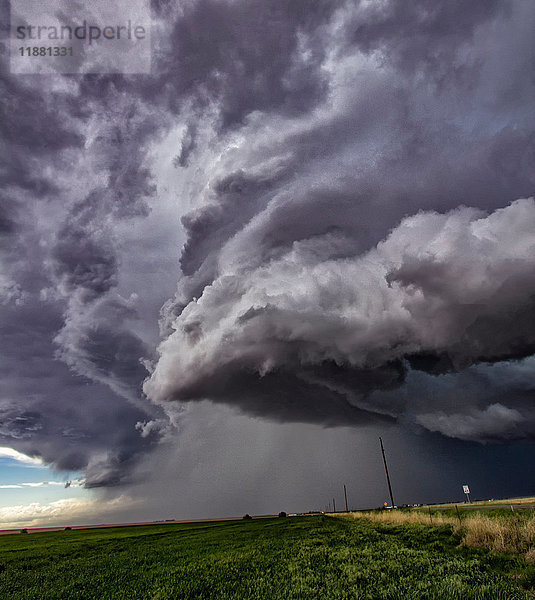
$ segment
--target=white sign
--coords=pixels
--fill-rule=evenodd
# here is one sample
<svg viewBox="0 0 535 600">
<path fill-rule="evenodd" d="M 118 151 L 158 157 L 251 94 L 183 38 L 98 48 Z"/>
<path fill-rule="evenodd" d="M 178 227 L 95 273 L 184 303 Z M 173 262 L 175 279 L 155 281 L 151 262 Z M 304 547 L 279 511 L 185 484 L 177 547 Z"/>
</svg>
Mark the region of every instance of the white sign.
<svg viewBox="0 0 535 600">
<path fill-rule="evenodd" d="M 470 494 L 470 490 L 468 485 L 463 485 L 463 490 L 464 494 Z"/>
</svg>

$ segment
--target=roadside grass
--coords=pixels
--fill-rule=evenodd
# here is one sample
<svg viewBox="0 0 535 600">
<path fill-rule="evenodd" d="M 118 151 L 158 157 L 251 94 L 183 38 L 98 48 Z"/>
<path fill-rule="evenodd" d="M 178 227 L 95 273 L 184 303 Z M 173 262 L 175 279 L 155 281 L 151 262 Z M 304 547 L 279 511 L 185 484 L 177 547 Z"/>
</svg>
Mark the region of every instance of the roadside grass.
<svg viewBox="0 0 535 600">
<path fill-rule="evenodd" d="M 16 600 L 81 599 L 87 600 L 188 599 L 246 600 L 250 599 L 319 600 L 524 600 L 533 597 L 534 569 L 518 556 L 494 554 L 484 549 L 459 548 L 460 537 L 449 524 L 430 526 L 417 523 L 394 524 L 363 519 L 344 519 L 319 516 L 195 524 L 188 524 L 78 531 L 67 531 L 5 536 L 0 539 L 0 597 Z"/>
<path fill-rule="evenodd" d="M 461 545 L 472 547 L 482 547 L 497 552 L 508 552 L 520 554 L 527 560 L 535 563 L 535 511 L 527 510 L 512 512 L 507 509 L 499 509 L 482 511 L 461 509 L 457 511 L 435 509 L 426 511 L 409 509 L 389 510 L 348 513 L 340 513 L 355 519 L 367 519 L 377 523 L 390 523 L 399 525 L 420 523 L 425 525 L 444 526 L 449 526 L 453 532 L 459 536 Z"/>
</svg>

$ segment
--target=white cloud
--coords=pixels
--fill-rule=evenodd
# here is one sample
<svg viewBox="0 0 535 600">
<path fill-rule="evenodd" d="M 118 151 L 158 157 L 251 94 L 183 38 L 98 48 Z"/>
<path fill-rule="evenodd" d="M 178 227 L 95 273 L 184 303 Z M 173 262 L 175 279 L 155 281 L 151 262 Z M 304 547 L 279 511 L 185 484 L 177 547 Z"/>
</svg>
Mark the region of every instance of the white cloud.
<svg viewBox="0 0 535 600">
<path fill-rule="evenodd" d="M 31 488 L 50 487 L 54 486 L 58 487 L 71 488 L 83 487 L 83 481 L 76 482 L 70 481 L 46 481 L 42 482 L 26 482 L 14 484 L 10 484 L 0 485 L 0 489 L 18 489 Z"/>
<path fill-rule="evenodd" d="M 20 486 L 27 487 L 34 487 L 55 486 L 65 486 L 65 482 L 53 481 L 47 481 L 43 482 L 33 482 L 21 483 Z"/>
<path fill-rule="evenodd" d="M 0 523 L 3 528 L 29 527 L 65 524 L 88 523 L 96 519 L 100 521 L 105 517 L 109 518 L 116 512 L 139 505 L 142 502 L 134 500 L 128 496 L 122 495 L 116 498 L 106 501 L 95 499 L 85 499 L 75 498 L 61 499 L 47 504 L 33 503 L 25 505 L 18 505 L 0 508 Z"/>
<path fill-rule="evenodd" d="M 27 464 L 42 466 L 43 462 L 41 458 L 37 457 L 31 457 L 15 450 L 9 447 L 0 447 L 0 458 L 8 458 Z"/>
</svg>

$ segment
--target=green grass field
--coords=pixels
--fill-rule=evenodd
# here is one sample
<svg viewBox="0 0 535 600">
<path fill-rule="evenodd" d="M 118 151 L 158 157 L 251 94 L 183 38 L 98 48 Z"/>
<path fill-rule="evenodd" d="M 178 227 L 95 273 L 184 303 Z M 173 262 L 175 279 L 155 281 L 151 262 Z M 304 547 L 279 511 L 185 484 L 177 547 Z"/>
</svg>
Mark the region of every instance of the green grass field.
<svg viewBox="0 0 535 600">
<path fill-rule="evenodd" d="M 509 600 L 534 598 L 535 570 L 519 557 L 492 554 L 486 550 L 457 548 L 458 540 L 449 526 L 431 527 L 419 524 L 396 525 L 321 516 L 211 523 L 135 527 L 11 535 L 0 537 L 0 599 L 125 599 L 282 599 L 351 599 L 410 600 L 414 599 Z"/>
</svg>

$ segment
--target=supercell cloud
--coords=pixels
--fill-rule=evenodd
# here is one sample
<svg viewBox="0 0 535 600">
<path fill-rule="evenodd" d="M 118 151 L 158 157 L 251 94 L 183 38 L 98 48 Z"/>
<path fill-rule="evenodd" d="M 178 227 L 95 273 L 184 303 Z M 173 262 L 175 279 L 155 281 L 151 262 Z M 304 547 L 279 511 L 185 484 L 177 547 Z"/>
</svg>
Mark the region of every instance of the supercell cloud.
<svg viewBox="0 0 535 600">
<path fill-rule="evenodd" d="M 87 486 L 109 486 L 130 481 L 139 460 L 161 445 L 179 443 L 184 403 L 204 400 L 231 405 L 248 414 L 283 422 L 357 426 L 382 422 L 422 428 L 455 439 L 480 441 L 534 439 L 535 320 L 535 81 L 534 8 L 530 0 L 442 0 L 363 1 L 193 0 L 185 3 L 153 2 L 153 62 L 151 75 L 10 75 L 5 52 L 1 61 L 0 323 L 1 333 L 0 435 L 3 445 L 66 470 L 85 471 Z"/>
<path fill-rule="evenodd" d="M 174 331 L 160 347 L 161 358 L 144 391 L 155 400 L 217 398 L 257 413 L 302 421 L 358 419 L 359 412 L 398 417 L 404 414 L 404 402 L 391 393 L 388 403 L 373 392 L 403 387 L 408 371 L 414 368 L 436 376 L 463 373 L 478 364 L 517 363 L 535 350 L 535 328 L 533 322 L 535 283 L 535 203 L 531 197 L 489 214 L 463 207 L 444 214 L 426 211 L 404 219 L 383 241 L 363 254 L 339 257 L 340 251 L 350 242 L 340 233 L 333 232 L 296 241 L 279 256 L 259 264 L 244 257 L 236 261 L 230 252 L 219 259 L 217 279 L 205 287 L 201 296 L 187 305 L 173 323 Z M 481 400 L 465 398 L 465 418 L 458 414 L 416 415 L 418 424 L 459 438 L 499 437 L 510 432 L 513 423 L 520 438 L 532 432 L 529 405 L 525 413 L 491 403 L 479 416 L 472 411 Z M 522 405 L 526 389 L 511 381 L 508 402 Z M 481 385 L 489 386 L 489 381 L 482 377 Z M 430 396 L 437 395 L 431 383 Z"/>
<path fill-rule="evenodd" d="M 186 174 L 192 163 L 203 184 L 192 200 L 195 208 L 181 218 L 188 237 L 181 255 L 182 273 L 176 296 L 162 311 L 167 338 L 159 347 L 160 358 L 144 390 L 154 402 L 209 399 L 233 404 L 248 412 L 277 419 L 332 424 L 365 423 L 375 419 L 409 421 L 451 437 L 474 440 L 531 438 L 534 431 L 530 377 L 516 377 L 518 369 L 530 371 L 535 338 L 532 320 L 535 252 L 533 185 L 533 117 L 528 105 L 533 99 L 533 47 L 520 20 L 532 14 L 526 3 L 475 3 L 409 2 L 341 4 L 314 29 L 301 28 L 292 61 L 308 61 L 308 77 L 323 84 L 297 115 L 273 99 L 270 110 L 260 104 L 231 127 L 227 122 L 228 96 L 217 105 L 223 119 L 205 133 L 213 148 L 192 147 L 190 130 L 182 141 L 189 163 L 179 162 Z M 461 401 L 452 398 L 452 389 L 468 389 Z"/>
</svg>

